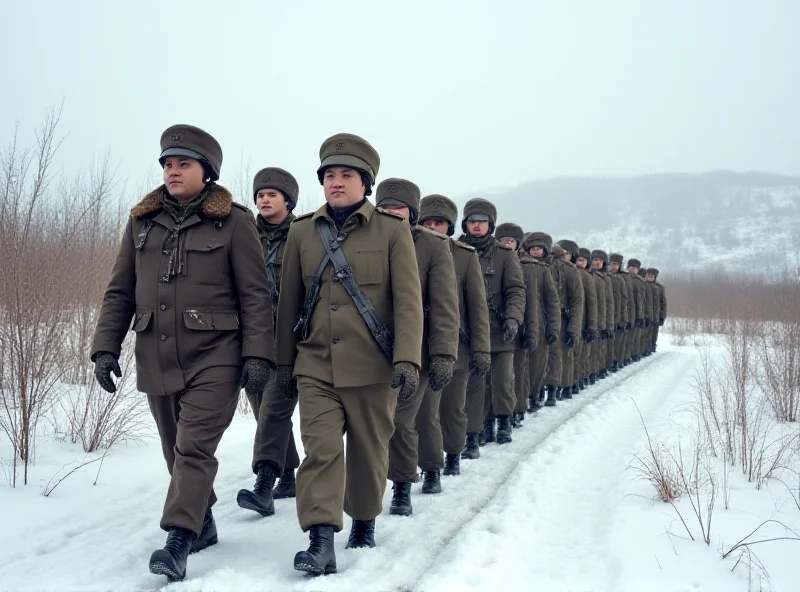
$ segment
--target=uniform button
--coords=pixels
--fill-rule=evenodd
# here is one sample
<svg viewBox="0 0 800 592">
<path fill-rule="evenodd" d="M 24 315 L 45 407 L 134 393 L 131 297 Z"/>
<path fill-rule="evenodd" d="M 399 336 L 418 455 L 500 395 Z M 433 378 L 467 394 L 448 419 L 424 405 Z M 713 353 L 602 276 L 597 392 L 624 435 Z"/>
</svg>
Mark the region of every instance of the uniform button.
<svg viewBox="0 0 800 592">
<path fill-rule="evenodd" d="M 333 311 L 339 310 L 337 309 L 339 308 L 337 304 L 334 304 L 330 306 Z"/>
<path fill-rule="evenodd" d="M 332 342 L 335 344 L 339 342 L 339 337 L 337 336 L 335 337 L 333 337 Z"/>
<path fill-rule="evenodd" d="M 161 341 L 163 341 L 167 340 L 167 336 L 162 334 L 160 337 Z"/>
<path fill-rule="evenodd" d="M 166 305 L 162 304 L 160 306 L 160 310 L 164 311 L 165 309 L 166 311 Z"/>
</svg>

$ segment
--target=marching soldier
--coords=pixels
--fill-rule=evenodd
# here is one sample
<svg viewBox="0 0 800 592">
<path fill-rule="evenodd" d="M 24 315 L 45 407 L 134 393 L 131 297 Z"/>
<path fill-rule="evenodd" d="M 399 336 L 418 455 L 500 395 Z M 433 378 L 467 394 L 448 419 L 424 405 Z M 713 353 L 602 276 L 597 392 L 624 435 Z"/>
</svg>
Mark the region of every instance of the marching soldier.
<svg viewBox="0 0 800 592">
<path fill-rule="evenodd" d="M 658 304 L 654 307 L 657 311 L 658 323 L 653 327 L 652 344 L 652 352 L 655 353 L 659 334 L 659 328 L 664 325 L 667 314 L 667 303 L 664 286 L 657 281 L 660 271 L 654 267 L 647 270 L 647 281 L 651 281 L 657 289 L 655 302 Z"/>
<path fill-rule="evenodd" d="M 144 197 L 131 211 L 101 308 L 92 347 L 96 378 L 103 389 L 112 393 L 117 389 L 109 374 L 121 375 L 118 359 L 122 342 L 130 326 L 136 335 L 137 389 L 145 394 L 160 435 L 162 450 L 171 477 L 160 525 L 168 534 L 165 546 L 151 555 L 150 572 L 165 575 L 172 581 L 184 579 L 188 555 L 217 543 L 217 533 L 211 509 L 217 499 L 212 486 L 219 465 L 214 455 L 223 433 L 232 421 L 242 387 L 250 397 L 260 396 L 267 384 L 274 358 L 268 285 L 254 220 L 248 209 L 233 202 L 231 194 L 217 183 L 222 162 L 222 148 L 211 135 L 191 125 L 174 125 L 162 133 L 160 158 L 164 184 Z"/>
<path fill-rule="evenodd" d="M 288 397 L 299 397 L 301 433 L 306 456 L 297 473 L 297 507 L 300 527 L 310 535 L 310 547 L 295 556 L 294 569 L 314 574 L 336 572 L 333 536 L 343 528 L 343 510 L 354 519 L 346 548 L 375 547 L 375 517 L 380 514 L 388 467 L 388 444 L 394 430 L 394 408 L 417 392 L 421 359 L 423 315 L 420 285 L 412 236 L 403 217 L 368 203 L 380 162 L 377 152 L 366 140 L 352 134 L 336 134 L 321 145 L 318 175 L 327 203 L 315 212 L 298 217 L 291 225 L 285 249 L 277 322 L 278 385 Z M 346 464 L 342 435 L 347 434 Z"/>
<path fill-rule="evenodd" d="M 537 275 L 537 287 L 538 293 L 534 296 L 540 301 L 540 332 L 536 348 L 529 353 L 528 375 L 529 379 L 528 411 L 534 413 L 540 408 L 545 398 L 544 389 L 544 382 L 550 351 L 560 338 L 561 324 L 561 305 L 557 289 L 548 264 L 549 252 L 552 248 L 552 238 L 545 233 L 535 232 L 524 236 L 522 248 L 538 265 L 533 269 Z M 560 366 L 560 359 L 555 362 Z"/>
<path fill-rule="evenodd" d="M 613 342 L 613 352 L 614 357 L 611 371 L 615 372 L 622 367 L 624 360 L 624 355 L 625 337 L 628 330 L 629 298 L 628 292 L 629 290 L 627 282 L 625 280 L 627 274 L 621 273 L 621 266 L 624 258 L 620 254 L 612 253 L 610 256 L 609 274 L 611 278 L 614 292 L 615 308 L 615 338 Z"/>
<path fill-rule="evenodd" d="M 478 439 L 481 423 L 474 432 L 467 433 L 466 396 L 468 380 L 484 381 L 491 368 L 491 353 L 489 315 L 483 278 L 476 250 L 465 243 L 450 238 L 448 244 L 455 268 L 460 322 L 458 355 L 452 378 L 441 392 L 430 390 L 424 397 L 416 422 L 419 439 L 419 465 L 424 472 L 443 470 L 443 475 L 456 476 L 460 474 L 460 458 L 471 459 L 480 458 Z M 444 236 L 453 237 L 458 212 L 456 204 L 442 195 L 430 195 L 420 201 L 419 222 L 428 229 Z"/>
<path fill-rule="evenodd" d="M 420 380 L 419 387 L 411 397 L 397 404 L 394 420 L 395 430 L 389 442 L 389 462 L 388 477 L 393 483 L 393 495 L 389 514 L 407 516 L 412 515 L 411 484 L 417 481 L 418 452 L 418 433 L 415 427 L 417 416 L 424 398 L 436 397 L 452 378 L 458 349 L 459 327 L 458 301 L 456 295 L 456 277 L 447 237 L 417 225 L 420 202 L 420 189 L 412 182 L 402 179 L 388 179 L 379 184 L 376 194 L 377 205 L 400 215 L 409 222 L 414 243 L 421 289 L 424 318 Z M 432 494 L 441 493 L 440 472 L 438 468 L 425 471 L 422 492 Z"/>
<path fill-rule="evenodd" d="M 601 334 L 601 340 L 599 349 L 598 362 L 601 378 L 606 378 L 611 367 L 613 359 L 613 341 L 615 337 L 615 330 L 617 315 L 617 304 L 614 298 L 614 287 L 608 272 L 608 256 L 606 252 L 601 250 L 594 250 L 592 254 L 592 265 L 602 280 L 605 294 L 605 310 L 606 314 L 605 329 Z"/>
<path fill-rule="evenodd" d="M 292 430 L 292 418 L 297 399 L 285 397 L 279 388 L 273 373 L 264 393 L 247 397 L 257 422 L 253 453 L 252 470 L 257 475 L 253 490 L 242 489 L 238 492 L 237 502 L 240 507 L 255 511 L 265 517 L 274 514 L 274 499 L 295 498 L 295 471 L 299 466 L 300 462 Z M 288 171 L 275 167 L 268 167 L 258 171 L 253 180 L 253 198 L 258 212 L 256 219 L 269 285 L 273 336 L 280 288 L 283 255 L 290 224 L 296 217 L 291 213 L 297 203 L 299 188 L 296 180 Z M 275 482 L 279 475 L 280 479 L 276 487 Z"/>
<path fill-rule="evenodd" d="M 466 202 L 463 213 L 462 229 L 465 234 L 459 239 L 477 249 L 485 284 L 487 303 L 490 314 L 491 355 L 492 363 L 488 384 L 478 385 L 471 381 L 468 387 L 466 411 L 468 416 L 468 431 L 480 421 L 484 422 L 484 440 L 494 439 L 494 419 L 486 419 L 491 411 L 498 419 L 497 443 L 511 443 L 511 419 L 515 406 L 513 355 L 517 334 L 524 317 L 525 307 L 525 286 L 518 257 L 511 248 L 499 242 L 493 235 L 497 216 L 495 206 L 487 200 L 477 198 Z"/>
<path fill-rule="evenodd" d="M 633 330 L 631 331 L 629 340 L 626 346 L 626 351 L 627 357 L 630 362 L 634 362 L 640 359 L 638 352 L 638 346 L 641 330 L 644 326 L 645 322 L 645 303 L 644 286 L 641 279 L 638 275 L 642 263 L 637 259 L 629 259 L 627 265 L 628 274 L 630 281 L 633 311 Z"/>
<path fill-rule="evenodd" d="M 650 284 L 646 283 L 646 268 L 640 267 L 637 275 L 643 285 L 644 303 L 645 317 L 643 327 L 640 332 L 638 351 L 639 356 L 642 357 L 649 355 L 650 346 L 650 330 L 653 324 L 654 310 L 654 295 Z"/>
<path fill-rule="evenodd" d="M 575 264 L 578 254 L 578 245 L 573 241 L 564 239 L 556 244 L 564 251 L 560 258 L 561 264 L 561 276 L 567 278 L 567 290 L 572 294 L 562 298 L 562 305 L 566 302 L 569 307 L 566 311 L 569 319 L 567 328 L 562 334 L 566 335 L 564 343 L 565 347 L 562 351 L 562 365 L 559 396 L 569 400 L 572 396 L 572 386 L 575 374 L 575 348 L 579 345 L 583 326 L 583 312 L 585 300 L 585 296 L 581 279 Z M 558 275 L 555 280 L 558 282 Z"/>
<path fill-rule="evenodd" d="M 591 252 L 585 248 L 579 248 L 576 263 L 584 290 L 584 321 L 581 341 L 575 348 L 577 361 L 575 381 L 573 385 L 573 393 L 586 387 L 589 377 L 594 371 L 592 366 L 595 356 L 596 343 L 599 337 L 599 323 L 602 319 L 604 300 L 601 301 L 602 294 L 598 295 L 596 283 L 590 272 L 590 266 Z"/>
</svg>

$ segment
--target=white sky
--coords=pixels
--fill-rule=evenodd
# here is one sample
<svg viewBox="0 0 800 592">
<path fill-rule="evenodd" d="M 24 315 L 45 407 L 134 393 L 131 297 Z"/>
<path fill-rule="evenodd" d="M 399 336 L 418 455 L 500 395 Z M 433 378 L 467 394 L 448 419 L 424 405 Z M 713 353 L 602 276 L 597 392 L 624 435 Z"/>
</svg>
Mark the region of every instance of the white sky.
<svg viewBox="0 0 800 592">
<path fill-rule="evenodd" d="M 800 0 L 646 0 L 357 2 L 353 1 L 174 1 L 3 0 L 0 9 L 0 49 L 4 67 L 0 104 L 0 137 L 5 145 L 16 120 L 28 134 L 48 110 L 66 99 L 61 131 L 68 134 L 61 162 L 65 168 L 85 166 L 109 148 L 123 175 L 135 180 L 156 173 L 161 131 L 173 123 L 189 123 L 206 129 L 220 141 L 225 155 L 221 183 L 226 184 L 249 159 L 252 173 L 264 166 L 282 166 L 298 177 L 302 195 L 322 196 L 316 178 L 319 143 L 340 130 L 362 135 L 376 147 L 382 158 L 379 179 L 397 175 L 415 181 L 425 193 L 464 195 L 539 178 L 562 175 L 619 175 L 728 168 L 799 174 L 800 102 Z"/>
</svg>

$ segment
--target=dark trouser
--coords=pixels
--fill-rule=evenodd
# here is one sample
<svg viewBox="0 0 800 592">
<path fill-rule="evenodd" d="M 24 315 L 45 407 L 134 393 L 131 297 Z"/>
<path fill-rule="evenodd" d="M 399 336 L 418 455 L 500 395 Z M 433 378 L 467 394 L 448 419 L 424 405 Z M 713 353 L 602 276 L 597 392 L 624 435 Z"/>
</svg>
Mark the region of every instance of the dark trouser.
<svg viewBox="0 0 800 592">
<path fill-rule="evenodd" d="M 388 444 L 394 429 L 394 415 L 397 402 L 397 391 L 390 388 L 389 383 L 349 388 L 335 388 L 330 384 L 310 377 L 299 376 L 298 384 L 302 439 L 306 455 L 297 473 L 297 496 L 296 501 L 299 523 L 304 532 L 314 525 L 331 525 L 337 533 L 343 526 L 343 510 L 355 520 L 371 520 L 381 513 L 388 466 Z M 347 436 L 346 464 L 343 437 L 344 432 Z"/>
<path fill-rule="evenodd" d="M 561 357 L 562 363 L 561 375 L 558 386 L 563 387 L 572 386 L 575 372 L 575 359 L 576 349 L 580 346 L 580 342 L 578 339 L 574 347 L 570 348 L 564 344 Z"/>
<path fill-rule="evenodd" d="M 280 476 L 286 468 L 293 470 L 299 467 L 300 462 L 292 429 L 293 425 L 292 416 L 297 403 L 296 399 L 286 397 L 277 386 L 276 377 L 273 373 L 263 394 L 259 398 L 248 396 L 248 400 L 258 423 L 254 443 L 252 468 L 254 473 L 258 473 L 258 466 L 262 461 L 271 465 Z"/>
<path fill-rule="evenodd" d="M 529 394 L 538 394 L 544 383 L 544 379 L 547 368 L 550 347 L 548 346 L 544 335 L 540 335 L 537 347 L 533 352 L 529 352 L 528 360 Z"/>
<path fill-rule="evenodd" d="M 652 341 L 654 348 L 657 343 L 660 331 L 660 325 L 656 324 L 654 328 L 653 335 L 653 339 Z"/>
<path fill-rule="evenodd" d="M 479 433 L 483 428 L 485 416 L 485 400 L 486 392 L 489 387 L 489 383 L 490 375 L 482 376 L 470 374 L 468 378 L 466 394 L 465 413 L 467 417 L 467 433 Z"/>
<path fill-rule="evenodd" d="M 576 381 L 589 373 L 590 362 L 591 358 L 593 345 L 587 342 L 582 340 L 574 347 L 574 354 L 576 361 L 576 369 L 574 377 Z"/>
<path fill-rule="evenodd" d="M 611 368 L 613 364 L 614 358 L 614 340 L 609 339 L 604 343 L 605 355 L 605 361 L 604 368 Z"/>
<path fill-rule="evenodd" d="M 567 325 L 562 316 L 561 338 L 550 346 L 548 352 L 548 361 L 546 373 L 544 381 L 545 386 L 550 386 L 555 387 L 560 386 L 562 370 L 562 366 L 566 357 L 564 352 L 568 349 L 564 343 L 564 339 Z"/>
<path fill-rule="evenodd" d="M 591 369 L 592 373 L 597 374 L 605 365 L 605 346 L 606 342 L 598 338 L 593 345 L 592 352 L 592 358 Z"/>
<path fill-rule="evenodd" d="M 148 404 L 158 429 L 164 458 L 171 477 L 160 525 L 165 530 L 176 527 L 183 528 L 200 535 L 206 509 L 214 505 L 217 499 L 213 489 L 213 483 L 218 469 L 218 462 L 214 455 L 221 438 L 232 420 L 237 406 L 240 389 L 241 368 L 232 366 L 218 366 L 204 369 L 187 385 L 187 389 L 181 393 L 173 395 L 147 395 Z"/>
<path fill-rule="evenodd" d="M 397 404 L 394 416 L 394 432 L 390 439 L 388 448 L 389 454 L 388 479 L 394 482 L 416 482 L 417 478 L 418 454 L 418 433 L 416 429 L 416 419 L 424 398 L 425 392 L 429 387 L 428 372 L 420 373 L 419 385 L 414 394 L 406 400 Z"/>
<path fill-rule="evenodd" d="M 615 339 L 613 343 L 614 359 L 617 363 L 624 361 L 625 357 L 624 353 L 625 347 L 626 333 L 617 331 L 615 335 Z"/>
<path fill-rule="evenodd" d="M 523 413 L 527 410 L 529 389 L 528 370 L 528 359 L 530 352 L 525 349 L 519 349 L 514 352 L 513 365 L 514 370 L 515 390 L 516 403 L 514 409 L 515 413 Z"/>
<path fill-rule="evenodd" d="M 634 326 L 632 329 L 625 334 L 625 348 L 624 346 L 625 358 L 626 360 L 631 358 L 635 352 L 636 337 L 638 334 L 639 329 Z"/>
<path fill-rule="evenodd" d="M 453 378 L 442 391 L 434 392 L 431 388 L 426 389 L 421 406 L 416 419 L 416 426 L 419 437 L 419 466 L 424 471 L 440 470 L 445 466 L 442 450 L 449 454 L 460 454 L 466 446 L 467 418 L 464 410 L 467 386 L 470 374 L 468 369 L 454 370 Z"/>
<path fill-rule="evenodd" d="M 509 416 L 513 414 L 516 403 L 514 369 L 514 351 L 491 353 L 492 367 L 489 379 L 489 384 L 485 386 L 484 395 L 483 419 L 490 420 L 497 416 Z"/>
</svg>

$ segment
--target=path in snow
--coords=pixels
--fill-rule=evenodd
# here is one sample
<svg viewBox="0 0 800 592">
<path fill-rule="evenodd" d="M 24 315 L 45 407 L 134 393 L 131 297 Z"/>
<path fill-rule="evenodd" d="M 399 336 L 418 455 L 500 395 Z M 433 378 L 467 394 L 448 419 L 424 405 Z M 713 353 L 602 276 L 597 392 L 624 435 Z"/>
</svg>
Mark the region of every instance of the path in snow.
<svg viewBox="0 0 800 592">
<path fill-rule="evenodd" d="M 516 575 L 526 563 L 537 566 L 531 573 L 537 590 L 607 590 L 619 575 L 618 559 L 603 550 L 616 488 L 631 457 L 624 440 L 642 435 L 630 398 L 634 396 L 646 417 L 667 400 L 670 390 L 695 363 L 693 353 L 671 349 L 625 369 L 573 399 L 545 409 L 515 432 L 512 445 L 483 447 L 480 461 L 463 461 L 461 477 L 443 479 L 444 493 L 434 496 L 421 496 L 419 483 L 413 489 L 414 517 L 389 517 L 390 487 L 384 499 L 384 511 L 377 521 L 377 549 L 344 551 L 349 520 L 335 542 L 340 574 L 314 579 L 292 570 L 293 554 L 307 546 L 307 538 L 298 528 L 293 500 L 277 500 L 275 517 L 261 518 L 237 507 L 234 499 L 239 488 L 251 486 L 250 457 L 254 427 L 252 417 L 237 418 L 219 449 L 220 469 L 216 486 L 220 502 L 214 507 L 221 543 L 189 559 L 188 580 L 169 586 L 169 590 L 460 590 L 516 583 L 511 589 L 526 587 Z M 24 530 L 16 528 L 16 541 L 7 539 L 1 543 L 0 581 L 4 589 L 61 590 L 139 590 L 163 587 L 165 579 L 147 573 L 149 553 L 163 544 L 164 534 L 156 528 L 168 478 L 157 445 L 131 455 L 132 461 L 114 474 L 119 478 L 100 491 L 88 487 L 85 497 L 61 499 L 57 514 L 53 509 L 54 499 L 39 498 L 28 505 L 38 515 L 26 516 Z"/>
</svg>

